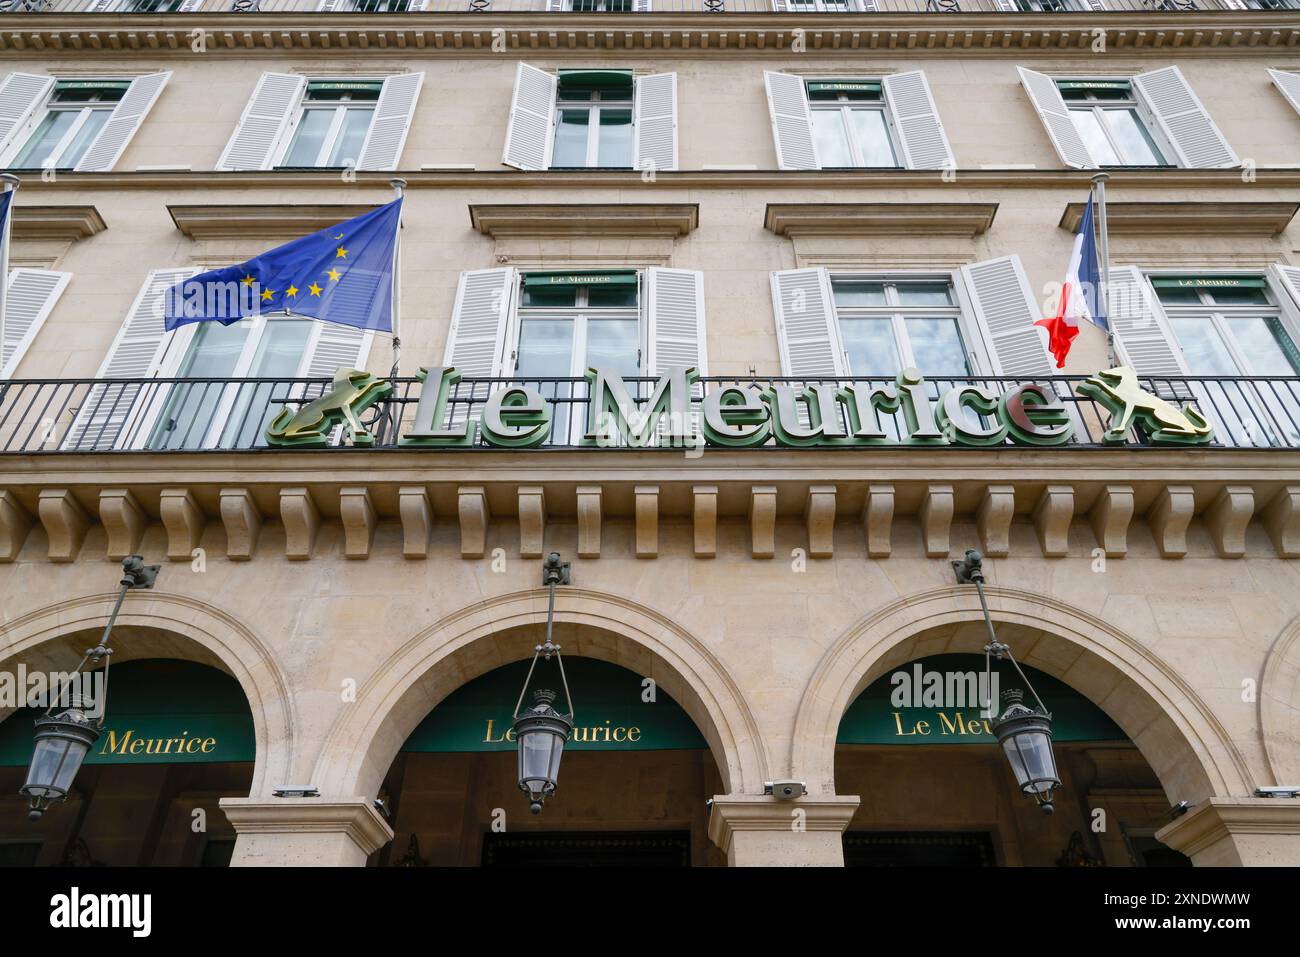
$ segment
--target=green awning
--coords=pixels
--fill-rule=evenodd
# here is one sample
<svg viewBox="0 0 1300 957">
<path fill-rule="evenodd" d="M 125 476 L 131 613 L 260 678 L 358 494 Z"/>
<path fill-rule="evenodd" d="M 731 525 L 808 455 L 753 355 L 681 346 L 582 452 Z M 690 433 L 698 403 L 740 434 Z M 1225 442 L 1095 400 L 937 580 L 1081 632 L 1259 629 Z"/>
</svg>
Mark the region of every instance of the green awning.
<svg viewBox="0 0 1300 957">
<path fill-rule="evenodd" d="M 633 72 L 629 70 L 572 70 L 560 69 L 558 75 L 560 88 L 579 87 L 601 89 L 621 89 L 630 91 L 633 86 Z"/>
<path fill-rule="evenodd" d="M 881 82 L 867 81 L 811 81 L 807 83 L 808 93 L 834 92 L 859 92 L 877 94 L 881 92 L 882 86 Z"/>
<path fill-rule="evenodd" d="M 56 91 L 76 90 L 117 90 L 126 91 L 131 85 L 132 81 L 128 79 L 115 80 L 109 79 L 93 80 L 57 81 L 56 86 Z"/>
<path fill-rule="evenodd" d="M 383 80 L 366 81 L 358 80 L 356 81 L 312 81 L 307 85 L 310 92 L 371 92 L 378 93 L 382 91 Z"/>
<path fill-rule="evenodd" d="M 637 272 L 633 270 L 621 270 L 619 271 L 596 271 L 576 273 L 563 273 L 535 272 L 524 274 L 524 286 L 530 288 L 588 285 L 629 287 L 637 285 Z"/>
<path fill-rule="evenodd" d="M 1266 279 L 1260 276 L 1244 276 L 1240 277 L 1226 276 L 1174 276 L 1172 277 L 1153 277 L 1152 282 L 1154 287 L 1158 289 L 1191 288 L 1264 288 L 1268 285 Z"/>
</svg>

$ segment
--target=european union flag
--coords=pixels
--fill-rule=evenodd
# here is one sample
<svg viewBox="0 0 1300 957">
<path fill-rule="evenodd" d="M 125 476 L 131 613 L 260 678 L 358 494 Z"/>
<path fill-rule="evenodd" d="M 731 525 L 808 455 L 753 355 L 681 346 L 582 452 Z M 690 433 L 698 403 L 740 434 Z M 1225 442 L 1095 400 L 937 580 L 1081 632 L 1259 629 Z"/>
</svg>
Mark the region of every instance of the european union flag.
<svg viewBox="0 0 1300 957">
<path fill-rule="evenodd" d="M 245 263 L 203 273 L 170 287 L 165 298 L 165 328 L 169 331 L 189 323 L 214 320 L 226 326 L 247 317 L 282 312 L 372 331 L 393 332 L 394 278 L 402 202 L 400 198 L 370 212 L 267 251 Z"/>
</svg>

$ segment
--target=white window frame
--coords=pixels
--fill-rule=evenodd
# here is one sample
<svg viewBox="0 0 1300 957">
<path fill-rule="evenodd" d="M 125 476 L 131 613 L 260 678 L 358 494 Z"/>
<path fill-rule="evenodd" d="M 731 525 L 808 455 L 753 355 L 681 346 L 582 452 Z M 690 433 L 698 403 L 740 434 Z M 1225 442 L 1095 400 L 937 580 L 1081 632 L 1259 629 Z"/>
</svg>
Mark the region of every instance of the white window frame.
<svg viewBox="0 0 1300 957">
<path fill-rule="evenodd" d="M 631 95 L 625 100 L 603 101 L 603 90 L 593 90 L 593 99 L 585 101 L 567 101 L 560 98 L 557 90 L 551 134 L 551 169 L 569 169 L 575 167 L 556 167 L 554 160 L 556 141 L 561 125 L 561 114 L 565 111 L 575 111 L 588 110 L 586 153 L 583 168 L 636 169 L 636 131 L 635 86 L 637 81 L 634 75 Z M 600 139 L 600 116 L 602 109 L 615 109 L 629 114 L 632 137 L 630 148 L 630 163 L 625 167 L 602 167 L 598 166 Z"/>
<path fill-rule="evenodd" d="M 570 307 L 531 307 L 523 305 L 523 280 L 528 273 L 551 271 L 542 269 L 521 269 L 517 275 L 510 324 L 507 329 L 508 376 L 518 378 L 517 367 L 524 322 L 528 320 L 563 319 L 574 321 L 573 344 L 569 376 L 580 379 L 586 372 L 587 321 L 594 318 L 635 319 L 637 326 L 637 376 L 646 375 L 648 348 L 648 318 L 646 314 L 646 292 L 645 271 L 637 268 L 637 303 L 631 307 L 590 307 L 586 304 L 587 290 L 580 287 L 577 291 L 577 305 Z M 574 270 L 575 273 L 609 271 L 608 265 L 585 270 Z"/>
<path fill-rule="evenodd" d="M 22 129 L 13 136 L 9 146 L 0 157 L 0 165 L 9 166 L 26 148 L 31 138 L 51 113 L 76 111 L 81 114 L 52 150 L 52 155 L 59 157 L 69 147 L 85 124 L 91 111 L 95 110 L 106 111 L 110 116 L 122 99 L 97 103 L 79 103 L 53 104 L 53 97 L 59 83 L 75 78 L 56 76 L 44 103 L 34 112 Z M 105 76 L 101 77 L 77 77 L 76 80 L 111 80 L 132 82 L 136 77 Z M 27 167 L 34 168 L 73 169 L 76 163 L 69 166 L 46 162 L 40 167 Z M 93 138 L 87 145 L 87 152 L 94 142 Z M 123 97 L 128 93 L 129 89 L 123 91 Z"/>
<path fill-rule="evenodd" d="M 906 318 L 943 317 L 955 318 L 970 371 L 968 377 L 992 374 L 993 366 L 986 332 L 966 294 L 962 277 L 955 271 L 894 271 L 881 272 L 833 269 L 828 272 L 831 285 L 831 305 L 835 318 L 836 346 L 850 377 L 861 377 L 851 369 L 851 362 L 844 341 L 842 322 L 847 313 L 861 312 L 862 317 L 889 318 L 902 367 L 915 366 L 915 360 L 905 323 Z M 882 306 L 856 307 L 841 307 L 834 301 L 834 284 L 845 281 L 855 281 L 886 284 L 887 305 Z M 898 283 L 942 283 L 947 285 L 953 303 L 948 306 L 904 306 L 898 301 L 897 288 Z M 945 377 L 918 366 L 924 376 Z M 847 318 L 859 317 L 850 313 Z"/>
<path fill-rule="evenodd" d="M 358 101 L 320 101 L 320 105 L 312 105 L 309 95 L 311 84 L 326 82 L 383 82 L 387 77 L 361 76 L 313 76 L 307 78 L 298 101 L 293 110 L 293 118 L 285 132 L 277 161 L 272 164 L 272 170 L 283 167 L 292 150 L 296 134 L 308 110 L 320 110 L 333 109 L 335 114 L 324 138 L 315 163 L 301 168 L 338 169 L 322 164 L 322 156 L 327 157 L 334 149 L 349 103 L 372 103 L 371 114 L 367 134 L 374 123 L 379 101 L 378 95 L 374 100 Z M 359 166 L 361 156 L 354 158 L 354 167 Z M 365 146 L 365 135 L 361 145 Z"/>
<path fill-rule="evenodd" d="M 904 150 L 883 90 L 883 76 L 844 76 L 826 77 L 804 76 L 804 82 L 810 113 L 814 114 L 813 131 L 814 144 L 816 140 L 815 113 L 820 112 L 830 112 L 838 107 L 846 136 L 854 162 L 852 168 L 905 168 Z M 852 134 L 852 127 L 847 114 L 854 109 L 878 111 L 882 114 L 890 148 L 894 161 L 892 167 L 869 167 L 862 160 L 860 145 Z M 855 101 L 847 99 L 838 99 L 833 106 L 830 101 L 813 99 L 807 87 L 811 82 L 869 82 L 882 84 L 879 101 Z M 821 161 L 819 156 L 819 167 L 823 169 L 836 169 Z"/>
<path fill-rule="evenodd" d="M 1091 110 L 1097 117 L 1099 127 L 1115 155 L 1119 157 L 1122 153 L 1109 128 L 1100 114 L 1107 109 L 1131 111 L 1160 155 L 1162 168 L 1182 168 L 1177 151 L 1165 138 L 1158 122 L 1151 116 L 1132 86 L 1133 78 L 1126 76 L 1061 76 L 1052 75 L 1051 79 L 1057 84 L 1058 92 L 1062 82 L 1122 82 L 1130 84 L 1129 96 L 1124 101 L 1112 100 L 1084 101 L 1068 99 L 1062 94 L 1068 112 L 1082 111 L 1078 104 L 1088 102 Z M 1121 162 L 1117 164 L 1099 164 L 1098 168 L 1146 168 L 1148 164 Z M 1075 122 L 1072 115 L 1069 121 Z"/>
</svg>

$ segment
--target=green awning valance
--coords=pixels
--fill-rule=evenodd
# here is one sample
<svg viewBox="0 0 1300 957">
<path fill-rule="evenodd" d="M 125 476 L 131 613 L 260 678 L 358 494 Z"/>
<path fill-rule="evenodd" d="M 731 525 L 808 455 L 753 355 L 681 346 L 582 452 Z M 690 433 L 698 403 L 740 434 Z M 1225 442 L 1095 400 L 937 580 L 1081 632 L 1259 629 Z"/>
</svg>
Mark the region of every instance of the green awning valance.
<svg viewBox="0 0 1300 957">
<path fill-rule="evenodd" d="M 622 270 L 620 271 L 594 271 L 575 273 L 527 273 L 524 277 L 524 286 L 530 288 L 588 285 L 603 286 L 636 286 L 638 273 L 634 270 Z"/>
<path fill-rule="evenodd" d="M 809 93 L 833 92 L 856 92 L 878 94 L 882 91 L 882 83 L 874 81 L 811 81 L 806 84 Z"/>
<path fill-rule="evenodd" d="M 1058 88 L 1066 90 L 1116 90 L 1127 91 L 1131 89 L 1130 81 L 1120 80 L 1065 80 L 1058 82 Z"/>
<path fill-rule="evenodd" d="M 1266 279 L 1260 276 L 1206 276 L 1202 277 L 1192 276 L 1176 276 L 1174 277 L 1153 277 L 1152 282 L 1154 287 L 1158 289 L 1193 288 L 1264 288 L 1268 285 Z"/>
<path fill-rule="evenodd" d="M 354 81 L 313 81 L 308 84 L 309 90 L 313 92 L 371 92 L 378 93 L 382 91 L 383 81 L 379 80 L 370 81 L 364 80 Z"/>
<path fill-rule="evenodd" d="M 570 70 L 560 69 L 558 73 L 560 87 L 580 87 L 600 89 L 623 89 L 631 92 L 634 83 L 632 70 Z"/>
<path fill-rule="evenodd" d="M 57 81 L 56 86 L 56 91 L 77 90 L 128 90 L 132 83 L 131 79 L 101 79 L 99 80 L 77 80 Z"/>
</svg>

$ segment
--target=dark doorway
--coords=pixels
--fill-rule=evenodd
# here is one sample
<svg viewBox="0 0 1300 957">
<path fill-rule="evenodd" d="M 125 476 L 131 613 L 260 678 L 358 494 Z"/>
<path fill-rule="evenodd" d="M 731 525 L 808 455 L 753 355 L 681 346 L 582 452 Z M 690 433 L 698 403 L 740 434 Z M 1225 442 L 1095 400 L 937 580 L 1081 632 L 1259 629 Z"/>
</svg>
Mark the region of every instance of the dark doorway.
<svg viewBox="0 0 1300 957">
<path fill-rule="evenodd" d="M 843 841 L 845 866 L 904 867 L 990 867 L 996 864 L 991 836 L 988 832 L 941 832 L 895 831 L 891 832 L 851 832 L 846 834 Z"/>
<path fill-rule="evenodd" d="M 489 833 L 484 836 L 482 865 L 486 867 L 686 867 L 690 865 L 690 832 L 603 832 L 581 833 L 542 832 L 529 834 L 507 834 Z"/>
</svg>

